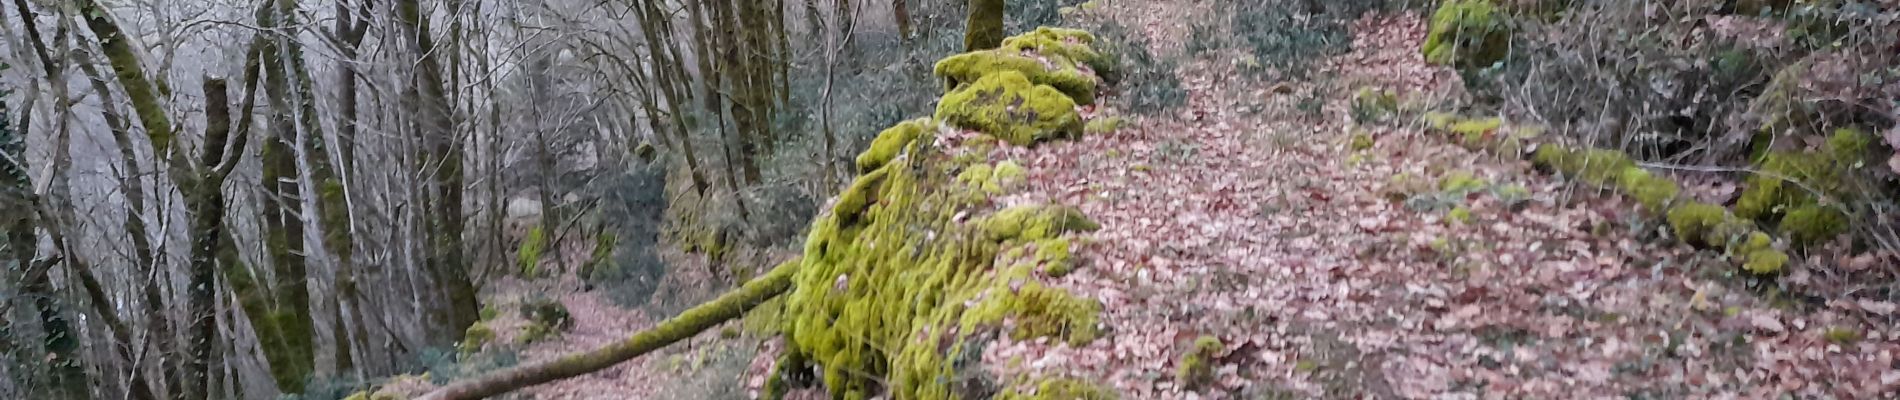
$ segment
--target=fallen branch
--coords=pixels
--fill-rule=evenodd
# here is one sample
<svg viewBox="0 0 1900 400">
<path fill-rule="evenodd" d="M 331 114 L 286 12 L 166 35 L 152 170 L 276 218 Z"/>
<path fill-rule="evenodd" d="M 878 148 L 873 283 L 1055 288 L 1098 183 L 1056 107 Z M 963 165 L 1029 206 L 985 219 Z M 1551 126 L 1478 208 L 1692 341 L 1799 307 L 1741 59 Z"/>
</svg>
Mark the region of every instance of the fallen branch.
<svg viewBox="0 0 1900 400">
<path fill-rule="evenodd" d="M 780 265 L 764 275 L 710 302 L 698 305 L 649 329 L 639 332 L 625 339 L 593 350 L 565 355 L 558 358 L 537 363 L 493 372 L 471 379 L 453 383 L 421 396 L 417 400 L 452 400 L 484 398 L 531 386 L 582 375 L 613 366 L 690 337 L 719 324 L 738 317 L 761 303 L 790 289 L 792 275 L 799 262 L 795 260 Z"/>
</svg>

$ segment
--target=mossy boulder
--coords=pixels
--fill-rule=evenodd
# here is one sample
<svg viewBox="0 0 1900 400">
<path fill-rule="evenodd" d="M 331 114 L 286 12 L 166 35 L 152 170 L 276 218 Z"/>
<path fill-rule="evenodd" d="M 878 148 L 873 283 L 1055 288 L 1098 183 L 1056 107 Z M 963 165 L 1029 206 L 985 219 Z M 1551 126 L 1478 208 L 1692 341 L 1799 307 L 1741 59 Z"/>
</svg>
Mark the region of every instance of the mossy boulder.
<svg viewBox="0 0 1900 400">
<path fill-rule="evenodd" d="M 941 60 L 935 65 L 935 73 L 946 80 L 948 88 L 953 90 L 963 84 L 980 81 L 983 77 L 1006 71 L 1021 73 L 1032 83 L 1053 87 L 1079 104 L 1090 104 L 1094 102 L 1099 81 L 1093 74 L 1079 68 L 1075 61 L 1058 54 L 1043 54 L 1027 53 L 1003 48 L 999 49 L 958 54 Z"/>
<path fill-rule="evenodd" d="M 1676 199 L 1680 192 L 1680 187 L 1674 181 L 1664 177 L 1657 177 L 1645 169 L 1638 167 L 1627 167 L 1620 172 L 1616 180 L 1616 187 L 1623 193 L 1635 199 L 1647 209 L 1653 212 L 1664 212 Z"/>
<path fill-rule="evenodd" d="M 1437 65 L 1447 65 L 1462 68 L 1480 68 L 1487 67 L 1503 59 L 1509 52 L 1511 31 L 1503 14 L 1490 0 L 1447 0 L 1434 12 L 1430 21 L 1427 37 L 1421 49 L 1427 62 Z"/>
<path fill-rule="evenodd" d="M 982 371 L 968 358 L 981 354 L 981 348 L 1004 335 L 1017 339 L 1050 338 L 1079 346 L 1101 336 L 1100 303 L 1037 282 L 1036 263 L 998 265 L 998 249 L 1042 246 L 1093 224 L 1072 207 L 1047 205 L 1012 208 L 965 220 L 964 214 L 981 214 L 988 203 L 982 187 L 957 182 L 958 174 L 987 175 L 989 181 L 1021 169 L 1008 163 L 963 165 L 932 148 L 935 130 L 926 130 L 916 137 L 903 137 L 887 145 L 905 149 L 906 157 L 894 157 L 856 180 L 839 198 L 831 213 L 819 216 L 811 225 L 791 291 L 785 294 L 779 329 L 788 341 L 788 355 L 780 360 L 780 370 L 799 371 L 806 365 L 815 366 L 832 398 L 956 399 L 959 379 Z M 987 174 L 968 172 L 987 167 Z"/>
<path fill-rule="evenodd" d="M 1676 237 L 1688 243 L 1707 245 L 1720 245 L 1721 242 L 1706 240 L 1711 232 L 1729 217 L 1728 212 L 1720 206 L 1706 203 L 1694 202 L 1675 206 L 1667 212 L 1666 219 Z"/>
<path fill-rule="evenodd" d="M 963 128 L 981 131 L 1018 146 L 1025 146 L 1044 140 L 1073 136 L 1080 133 L 1083 126 L 1072 99 L 1051 86 L 1034 84 L 1024 74 L 1014 71 L 1001 71 L 984 76 L 971 84 L 963 85 L 941 98 L 935 115 L 938 120 Z"/>
</svg>

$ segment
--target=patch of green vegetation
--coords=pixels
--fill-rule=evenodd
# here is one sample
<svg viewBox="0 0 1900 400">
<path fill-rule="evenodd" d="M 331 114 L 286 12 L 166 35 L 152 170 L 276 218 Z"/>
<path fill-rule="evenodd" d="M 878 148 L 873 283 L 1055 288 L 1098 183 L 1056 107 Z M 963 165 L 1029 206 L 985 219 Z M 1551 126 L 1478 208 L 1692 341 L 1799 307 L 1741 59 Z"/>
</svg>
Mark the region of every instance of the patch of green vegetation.
<svg viewBox="0 0 1900 400">
<path fill-rule="evenodd" d="M 936 64 L 935 73 L 948 81 L 948 89 L 954 89 L 964 84 L 980 81 L 984 77 L 1006 71 L 1020 73 L 1030 82 L 1055 88 L 1079 104 L 1093 104 L 1099 81 L 1094 76 L 1077 69 L 1075 62 L 1057 54 L 1027 55 L 1015 50 L 996 49 L 961 54 L 945 58 Z"/>
<path fill-rule="evenodd" d="M 1831 327 L 1826 330 L 1822 336 L 1828 342 L 1844 346 L 1851 345 L 1859 342 L 1863 337 L 1860 331 L 1856 329 L 1848 327 Z"/>
<path fill-rule="evenodd" d="M 1090 136 L 1103 135 L 1118 131 L 1125 121 L 1122 117 L 1116 116 L 1091 119 L 1087 122 L 1084 129 L 1085 133 Z"/>
<path fill-rule="evenodd" d="M 936 113 L 936 118 L 946 123 L 987 133 L 1015 145 L 1025 146 L 1047 139 L 1073 136 L 1081 132 L 1082 123 L 1075 110 L 1075 102 L 1058 90 L 1049 86 L 1033 84 L 1024 74 L 1013 71 L 1001 71 L 984 76 L 973 83 L 965 85 L 943 96 Z"/>
<path fill-rule="evenodd" d="M 1437 65 L 1449 65 L 1464 69 L 1471 69 L 1487 67 L 1503 59 L 1509 53 L 1510 31 L 1497 7 L 1489 0 L 1449 0 L 1442 3 L 1432 16 L 1427 37 L 1421 50 L 1427 62 Z"/>
<path fill-rule="evenodd" d="M 1654 176 L 1645 169 L 1638 167 L 1632 167 L 1623 169 L 1615 182 L 1620 191 L 1634 198 L 1648 210 L 1652 212 L 1664 212 L 1674 201 L 1681 190 L 1673 180 Z"/>
<path fill-rule="evenodd" d="M 880 167 L 890 162 L 903 152 L 904 148 L 916 138 L 928 130 L 933 130 L 937 124 L 927 118 L 921 118 L 900 123 L 878 134 L 866 150 L 857 157 L 855 161 L 860 174 L 867 173 Z"/>
<path fill-rule="evenodd" d="M 1370 134 L 1363 131 L 1359 131 L 1352 135 L 1349 146 L 1352 151 L 1362 151 L 1370 149 L 1375 146 L 1375 141 Z"/>
<path fill-rule="evenodd" d="M 1178 383 L 1189 390 L 1196 391 L 1212 383 L 1215 377 L 1214 372 L 1216 360 L 1224 349 L 1224 345 L 1218 338 L 1211 336 L 1201 336 L 1195 340 L 1192 347 L 1177 362 L 1176 378 Z"/>
<path fill-rule="evenodd" d="M 1056 239 L 1044 239 L 1035 241 L 1036 248 L 1035 261 L 1041 266 L 1044 273 L 1054 277 L 1065 276 L 1074 269 L 1071 250 L 1071 243 L 1069 239 L 1058 238 Z"/>
<path fill-rule="evenodd" d="M 1440 178 L 1438 184 L 1438 190 L 1450 196 L 1461 197 L 1470 193 L 1481 191 L 1489 186 L 1489 182 L 1468 171 L 1459 170 L 1450 172 Z"/>
<path fill-rule="evenodd" d="M 495 339 L 496 334 L 486 321 L 479 321 L 472 324 L 465 330 L 463 339 L 458 345 L 458 350 L 464 354 L 470 354 L 478 352 Z"/>
<path fill-rule="evenodd" d="M 527 324 L 522 328 L 521 339 L 522 343 L 532 343 L 560 333 L 573 325 L 569 312 L 563 303 L 555 299 L 532 299 L 521 304 L 520 311 Z"/>
<path fill-rule="evenodd" d="M 1868 150 L 1873 140 L 1871 136 L 1857 129 L 1840 129 L 1828 138 L 1825 146 L 1816 152 L 1776 151 L 1765 154 L 1759 161 L 1756 172 L 1745 181 L 1746 187 L 1735 205 L 1736 215 L 1769 223 L 1779 222 L 1780 229 L 1788 233 L 1798 245 L 1810 245 L 1828 240 L 1848 230 L 1849 222 L 1844 214 L 1823 201 L 1823 195 L 1833 202 L 1858 198 L 1856 170 L 1866 163 Z"/>
<path fill-rule="evenodd" d="M 1447 213 L 1446 219 L 1451 222 L 1458 224 L 1469 224 L 1472 220 L 1471 209 L 1461 206 L 1453 209 Z"/>
<path fill-rule="evenodd" d="M 1352 100 L 1349 112 L 1354 121 L 1363 124 L 1380 121 L 1397 113 L 1399 106 L 1399 100 L 1397 94 L 1380 88 L 1366 87 L 1356 92 Z"/>
<path fill-rule="evenodd" d="M 536 278 L 539 273 L 539 264 L 546 242 L 545 234 L 541 226 L 537 225 L 528 232 L 517 252 L 517 262 L 521 275 L 525 278 Z"/>
<path fill-rule="evenodd" d="M 1020 166 L 1012 161 L 1005 160 L 993 166 L 986 164 L 976 164 L 966 168 L 956 178 L 959 182 L 988 195 L 1002 194 L 1006 189 L 1022 181 L 1025 172 Z"/>
<path fill-rule="evenodd" d="M 1723 244 L 1705 240 L 1712 231 L 1729 216 L 1727 211 L 1720 206 L 1698 202 L 1690 202 L 1674 206 L 1666 214 L 1666 218 L 1676 237 L 1688 243 L 1715 246 L 1719 246 Z"/>
<path fill-rule="evenodd" d="M 1024 392 L 1019 387 L 999 394 L 993 399 L 1000 400 L 1113 400 L 1119 398 L 1110 390 L 1087 381 L 1071 378 L 1044 379 L 1039 385 L 1035 385 L 1033 392 Z"/>
</svg>

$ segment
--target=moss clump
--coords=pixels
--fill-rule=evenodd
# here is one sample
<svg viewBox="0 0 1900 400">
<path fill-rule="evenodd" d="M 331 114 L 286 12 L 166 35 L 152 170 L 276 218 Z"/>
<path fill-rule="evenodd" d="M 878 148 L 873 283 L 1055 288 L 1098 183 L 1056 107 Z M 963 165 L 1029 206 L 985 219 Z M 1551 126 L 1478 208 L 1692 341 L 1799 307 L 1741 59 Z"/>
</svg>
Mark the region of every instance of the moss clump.
<svg viewBox="0 0 1900 400">
<path fill-rule="evenodd" d="M 1461 68 L 1484 68 L 1502 59 L 1509 51 L 1510 32 L 1496 6 L 1490 0 L 1449 0 L 1442 3 L 1432 16 L 1427 37 L 1421 49 L 1427 62 L 1437 65 L 1449 65 Z"/>
<path fill-rule="evenodd" d="M 1070 239 L 1045 239 L 1036 241 L 1035 261 L 1041 266 L 1044 273 L 1054 277 L 1064 276 L 1073 270 L 1073 266 Z"/>
<path fill-rule="evenodd" d="M 1176 380 L 1184 387 L 1190 390 L 1198 390 L 1212 383 L 1214 379 L 1214 369 L 1216 360 L 1224 349 L 1224 345 L 1218 338 L 1211 336 L 1201 336 L 1194 341 L 1192 348 L 1177 361 Z"/>
<path fill-rule="evenodd" d="M 1016 388 L 999 394 L 993 399 L 1000 400 L 1113 400 L 1119 398 L 1112 391 L 1087 381 L 1071 378 L 1044 379 L 1040 384 L 1034 386 L 1032 391 L 1024 391 L 1024 388 Z"/>
<path fill-rule="evenodd" d="M 1607 185 L 1621 177 L 1624 171 L 1638 166 L 1627 155 L 1619 151 L 1603 149 L 1592 149 L 1581 151 L 1572 151 L 1553 145 L 1540 146 L 1533 156 L 1533 161 L 1571 177 L 1596 185 Z"/>
<path fill-rule="evenodd" d="M 1815 152 L 1777 151 L 1768 153 L 1760 159 L 1757 168 L 1759 172 L 1750 176 L 1745 182 L 1747 187 L 1735 205 L 1737 215 L 1769 223 L 1779 222 L 1780 228 L 1803 246 L 1825 241 L 1846 231 L 1849 227 L 1847 217 L 1823 202 L 1823 196 L 1841 201 L 1856 197 L 1859 185 L 1856 172 L 1867 160 L 1867 152 L 1873 140 L 1871 136 L 1857 129 L 1840 129 L 1830 136 L 1824 146 Z"/>
<path fill-rule="evenodd" d="M 517 262 L 521 275 L 526 278 L 533 278 L 539 275 L 539 262 L 546 242 L 543 230 L 539 225 L 530 230 L 517 250 Z"/>
<path fill-rule="evenodd" d="M 1856 329 L 1847 327 L 1833 327 L 1827 329 L 1822 336 L 1826 341 L 1839 345 L 1851 345 L 1858 342 L 1862 339 L 1862 335 L 1860 331 Z"/>
<path fill-rule="evenodd" d="M 1352 151 L 1362 151 L 1370 149 L 1375 145 L 1375 142 L 1371 135 L 1362 131 L 1354 134 L 1350 140 L 1349 146 Z"/>
<path fill-rule="evenodd" d="M 1677 205 L 1669 210 L 1666 215 L 1666 219 L 1678 239 L 1689 243 L 1720 246 L 1724 243 L 1710 242 L 1706 240 L 1708 234 L 1728 217 L 1727 211 L 1720 206 L 1697 202 Z"/>
<path fill-rule="evenodd" d="M 1446 217 L 1447 221 L 1458 224 L 1469 224 L 1472 220 L 1471 210 L 1467 207 L 1459 206 L 1448 212 Z"/>
<path fill-rule="evenodd" d="M 856 164 L 860 173 L 867 173 L 880 167 L 890 162 L 903 152 L 905 147 L 924 132 L 935 128 L 935 124 L 928 118 L 921 118 L 900 123 L 879 133 L 873 140 L 868 148 L 856 158 Z"/>
<path fill-rule="evenodd" d="M 1062 55 L 1025 53 L 1005 48 L 959 54 L 940 60 L 935 67 L 935 74 L 945 79 L 949 89 L 954 89 L 961 85 L 979 81 L 985 77 L 1005 72 L 1021 73 L 1031 83 L 1053 87 L 1077 104 L 1093 104 L 1096 96 L 1096 88 L 1101 84 L 1096 77 L 1078 68 L 1074 61 Z"/>
<path fill-rule="evenodd" d="M 464 354 L 472 354 L 478 352 L 495 339 L 496 335 L 492 328 L 488 325 L 486 321 L 479 321 L 472 324 L 465 330 L 463 339 L 458 345 L 458 350 Z"/>
<path fill-rule="evenodd" d="M 1623 170 L 1618 176 L 1616 183 L 1620 191 L 1634 198 L 1648 210 L 1655 212 L 1663 212 L 1673 202 L 1680 192 L 1679 186 L 1671 180 L 1654 176 L 1645 169 L 1638 167 L 1631 167 Z"/>
<path fill-rule="evenodd" d="M 896 158 L 859 178 L 841 197 L 831 213 L 818 217 L 810 228 L 791 291 L 786 294 L 780 329 L 790 345 L 780 367 L 784 371 L 800 371 L 806 363 L 816 366 L 833 398 L 954 399 L 957 380 L 971 369 L 969 357 L 1000 335 L 1022 338 L 1049 337 L 1080 345 L 1100 335 L 1098 303 L 1036 282 L 1035 263 L 998 268 L 998 249 L 1022 247 L 1094 225 L 1071 206 L 1020 206 L 965 222 L 961 216 L 988 202 L 952 176 L 957 165 L 928 145 L 934 132 L 927 132 L 898 146 L 910 149 L 909 156 Z M 989 167 L 990 179 L 1017 174 L 1021 167 L 1000 163 Z M 784 382 L 768 383 L 769 387 L 782 387 Z"/>
<path fill-rule="evenodd" d="M 1468 147 L 1482 147 L 1488 143 L 1487 139 L 1503 126 L 1503 119 L 1495 117 L 1485 117 L 1487 118 L 1470 119 L 1453 123 L 1447 130 L 1462 140 L 1462 144 Z"/>
<path fill-rule="evenodd" d="M 1797 207 L 1787 212 L 1780 222 L 1779 227 L 1796 245 L 1809 246 L 1825 242 L 1845 233 L 1848 227 L 1847 215 L 1832 207 L 1816 205 L 1806 205 Z"/>
<path fill-rule="evenodd" d="M 1092 231 L 1100 229 L 1100 225 L 1090 219 L 1079 210 L 1071 206 L 1051 205 L 1027 205 L 1013 207 L 999 211 L 980 223 L 982 229 L 992 240 L 1001 241 L 1014 239 L 1031 240 L 1050 239 L 1065 233 L 1074 232 Z"/>
<path fill-rule="evenodd" d="M 1086 124 L 1084 130 L 1086 134 L 1091 136 L 1104 135 L 1117 131 L 1125 121 L 1122 117 L 1105 117 L 1089 120 Z"/>
<path fill-rule="evenodd" d="M 1786 254 L 1777 250 L 1769 249 L 1747 253 L 1744 262 L 1744 269 L 1749 272 L 1759 275 L 1770 275 L 1778 273 L 1783 269 L 1789 258 Z"/>
<path fill-rule="evenodd" d="M 1399 106 L 1399 99 L 1395 93 L 1382 89 L 1367 87 L 1356 92 L 1351 102 L 1350 115 L 1356 122 L 1363 123 L 1377 122 L 1397 113 Z"/>
<path fill-rule="evenodd" d="M 1009 187 L 1021 182 L 1025 173 L 1021 167 L 1012 161 L 1003 161 L 993 166 L 986 164 L 977 164 L 966 168 L 955 178 L 961 183 L 984 194 L 991 195 L 1001 194 Z"/>
<path fill-rule="evenodd" d="M 1046 139 L 1072 136 L 1080 132 L 1082 125 L 1073 100 L 1050 86 L 1032 84 L 1024 74 L 1013 71 L 1003 71 L 983 76 L 974 83 L 962 86 L 943 97 L 936 112 L 936 118 L 946 123 L 965 128 L 979 130 L 1015 145 L 1024 146 Z"/>
<path fill-rule="evenodd" d="M 1452 196 L 1463 196 L 1475 192 L 1483 190 L 1490 184 L 1487 181 L 1474 175 L 1468 171 L 1458 170 L 1460 171 L 1453 171 L 1441 177 L 1438 183 L 1438 190 Z"/>
</svg>

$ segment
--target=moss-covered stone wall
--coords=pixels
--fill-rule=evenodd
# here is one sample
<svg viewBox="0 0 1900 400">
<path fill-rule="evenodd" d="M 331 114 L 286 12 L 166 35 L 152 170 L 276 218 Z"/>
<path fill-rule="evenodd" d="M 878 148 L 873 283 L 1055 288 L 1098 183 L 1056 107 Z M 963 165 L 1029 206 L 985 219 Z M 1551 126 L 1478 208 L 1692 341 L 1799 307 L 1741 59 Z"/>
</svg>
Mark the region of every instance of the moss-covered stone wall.
<svg viewBox="0 0 1900 400">
<path fill-rule="evenodd" d="M 789 376 L 814 376 L 834 398 L 942 399 L 991 397 L 1010 398 L 1113 398 L 1103 389 L 1074 377 L 985 377 L 978 362 L 987 343 L 1005 337 L 1017 339 L 1049 338 L 1080 346 L 1100 337 L 1099 303 L 1038 282 L 1040 277 L 1069 272 L 1073 237 L 1098 226 L 1074 207 L 1052 204 L 1026 205 L 996 209 L 989 199 L 1006 193 L 1025 175 L 1021 167 L 1007 160 L 992 163 L 984 156 L 997 141 L 1023 145 L 1078 135 L 1083 125 L 1075 106 L 1092 102 L 1099 81 L 1088 64 L 1097 61 L 1087 32 L 1047 28 L 1004 40 L 1002 48 L 953 56 L 939 63 L 936 71 L 952 85 L 934 118 L 906 121 L 882 132 L 856 161 L 861 174 L 809 228 L 800 267 L 777 319 L 789 348 L 767 385 L 767 398 L 782 394 Z M 962 128 L 996 138 L 970 141 L 942 148 L 937 138 Z M 989 379 L 999 380 L 988 386 L 969 383 Z"/>
</svg>

